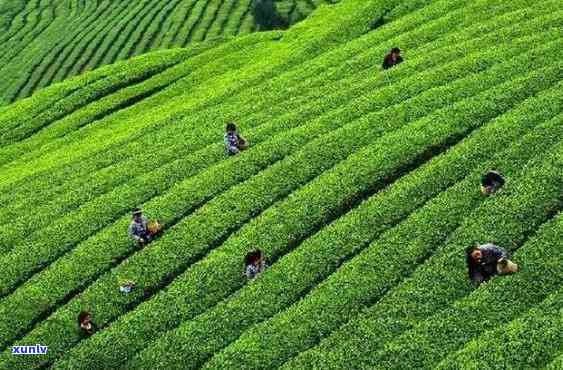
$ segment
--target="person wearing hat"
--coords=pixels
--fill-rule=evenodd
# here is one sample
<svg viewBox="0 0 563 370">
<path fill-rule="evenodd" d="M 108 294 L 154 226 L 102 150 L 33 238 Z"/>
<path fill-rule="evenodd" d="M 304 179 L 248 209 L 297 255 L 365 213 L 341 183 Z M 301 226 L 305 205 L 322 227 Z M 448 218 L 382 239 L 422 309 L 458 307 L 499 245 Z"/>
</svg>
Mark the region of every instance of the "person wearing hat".
<svg viewBox="0 0 563 370">
<path fill-rule="evenodd" d="M 130 237 L 134 240 L 140 245 L 143 245 L 152 240 L 152 236 L 148 228 L 148 222 L 147 218 L 142 215 L 142 210 L 136 207 L 132 214 L 132 220 L 129 226 L 128 232 Z"/>
<path fill-rule="evenodd" d="M 401 50 L 399 48 L 395 47 L 391 49 L 390 53 L 385 56 L 383 63 L 383 69 L 388 69 L 403 62 L 403 59 L 400 54 L 401 54 Z"/>
</svg>

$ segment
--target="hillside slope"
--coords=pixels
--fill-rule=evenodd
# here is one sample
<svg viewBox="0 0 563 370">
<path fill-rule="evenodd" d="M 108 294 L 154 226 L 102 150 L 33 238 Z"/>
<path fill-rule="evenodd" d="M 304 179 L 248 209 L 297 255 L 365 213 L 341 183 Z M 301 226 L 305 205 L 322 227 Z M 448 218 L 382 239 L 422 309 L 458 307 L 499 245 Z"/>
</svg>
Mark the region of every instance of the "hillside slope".
<svg viewBox="0 0 563 370">
<path fill-rule="evenodd" d="M 0 58 L 0 73 L 3 77 L 0 83 L 0 105 L 30 95 L 38 89 L 89 70 L 153 50 L 185 46 L 191 43 L 227 38 L 273 27 L 286 27 L 301 20 L 310 14 L 317 6 L 338 1 L 325 0 L 138 0 L 134 2 L 122 0 L 84 1 L 62 0 L 8 0 L 0 3 L 0 29 L 3 52 Z M 279 21 L 272 22 L 272 17 Z"/>
<path fill-rule="evenodd" d="M 287 30 L 256 33 L 145 54 L 73 77 L 0 109 L 0 369 L 54 368 L 58 369 L 319 368 L 472 368 L 478 354 L 480 366 L 522 368 L 556 366 L 562 355 L 561 292 L 563 253 L 563 114 L 562 4 L 555 0 L 533 3 L 523 0 L 343 0 L 337 4 L 318 8 L 311 16 Z M 472 243 L 493 241 L 506 248 L 522 269 L 517 275 L 496 278 L 476 289 L 468 281 L 463 250 Z M 138 206 L 165 225 L 164 234 L 142 250 L 126 236 L 131 210 Z M 226 157 L 222 141 L 225 123 L 234 119 L 252 146 L 238 156 Z M 241 275 L 243 256 L 254 247 L 266 251 L 270 267 L 251 283 Z M 500 193 L 485 198 L 478 187 L 481 174 L 494 167 L 508 178 Z M 78 313 L 88 309 L 100 331 L 85 339 L 75 325 Z M 13 356 L 10 346 L 40 343 L 50 348 L 44 356 Z M 403 50 L 405 63 L 383 72 L 382 57 L 395 45 Z M 130 295 L 119 293 L 118 285 L 129 279 L 138 284 Z"/>
</svg>

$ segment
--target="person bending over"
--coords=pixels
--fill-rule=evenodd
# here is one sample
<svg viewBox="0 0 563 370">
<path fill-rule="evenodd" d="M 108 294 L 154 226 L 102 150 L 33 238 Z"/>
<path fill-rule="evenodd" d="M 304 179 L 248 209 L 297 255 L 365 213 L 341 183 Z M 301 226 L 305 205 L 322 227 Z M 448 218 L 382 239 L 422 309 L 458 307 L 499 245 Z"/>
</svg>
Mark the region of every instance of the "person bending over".
<svg viewBox="0 0 563 370">
<path fill-rule="evenodd" d="M 79 313 L 78 320 L 79 328 L 81 332 L 82 335 L 86 337 L 91 336 L 96 330 L 95 324 L 93 323 L 92 318 L 90 313 L 86 311 L 82 311 Z"/>
<path fill-rule="evenodd" d="M 143 246 L 153 240 L 156 235 L 162 230 L 162 225 L 155 221 L 149 222 L 147 218 L 142 214 L 142 209 L 136 208 L 132 214 L 132 220 L 129 226 L 128 232 L 130 237 L 137 242 L 139 246 Z"/>
<path fill-rule="evenodd" d="M 245 269 L 244 273 L 250 281 L 258 276 L 265 270 L 266 266 L 265 258 L 263 252 L 260 250 L 255 250 L 248 253 L 245 258 Z"/>
<path fill-rule="evenodd" d="M 504 275 L 514 273 L 518 271 L 518 266 L 508 259 L 508 254 L 505 249 L 491 243 L 481 245 L 476 245 L 469 247 L 466 251 L 466 257 L 468 268 L 469 277 L 472 282 L 477 285 L 487 281 L 492 277 L 496 275 Z"/>
<path fill-rule="evenodd" d="M 481 177 L 481 190 L 484 195 L 490 195 L 495 193 L 505 184 L 505 180 L 503 176 L 497 171 L 491 170 Z"/>
<path fill-rule="evenodd" d="M 399 48 L 395 47 L 385 56 L 383 63 L 383 69 L 386 70 L 391 68 L 403 62 L 403 58 L 401 56 L 401 51 Z"/>
<path fill-rule="evenodd" d="M 249 144 L 247 140 L 238 133 L 237 128 L 235 124 L 231 122 L 227 124 L 226 128 L 226 132 L 224 136 L 225 149 L 228 155 L 235 155 L 248 148 Z"/>
</svg>

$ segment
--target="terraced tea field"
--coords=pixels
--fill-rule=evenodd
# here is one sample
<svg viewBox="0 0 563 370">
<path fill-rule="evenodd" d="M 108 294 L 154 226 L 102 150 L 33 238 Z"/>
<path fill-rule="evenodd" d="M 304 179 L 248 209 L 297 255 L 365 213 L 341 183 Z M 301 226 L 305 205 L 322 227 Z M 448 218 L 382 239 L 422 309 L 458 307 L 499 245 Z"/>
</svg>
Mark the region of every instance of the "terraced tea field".
<svg viewBox="0 0 563 370">
<path fill-rule="evenodd" d="M 1 42 L 4 50 L 0 58 L 0 73 L 3 77 L 0 83 L 0 105 L 30 95 L 36 90 L 80 73 L 154 50 L 179 47 L 208 40 L 220 41 L 236 36 L 270 28 L 272 24 L 265 21 L 253 5 L 270 3 L 285 27 L 298 22 L 306 17 L 320 5 L 339 1 L 336 0 L 135 0 L 6 0 L 0 6 L 0 12 L 5 15 L 0 19 Z"/>
<path fill-rule="evenodd" d="M 277 20 L 287 22 L 278 30 L 266 30 L 251 0 L 29 1 L 3 3 L 0 24 L 3 28 L 2 83 L 5 104 L 0 114 L 0 369 L 373 369 L 560 369 L 563 356 L 563 217 L 563 80 L 563 7 L 560 1 L 443 0 L 279 1 L 274 4 Z M 464 251 L 471 244 L 493 242 L 506 249 L 521 269 L 514 275 L 497 277 L 477 287 L 469 282 Z M 142 249 L 126 233 L 135 207 L 163 223 L 164 233 Z M 251 147 L 237 156 L 226 156 L 223 141 L 225 123 L 235 120 Z M 243 274 L 243 256 L 256 247 L 264 251 L 269 266 L 258 278 L 249 281 Z M 485 197 L 480 190 L 481 175 L 494 167 L 508 179 L 499 193 Z M 395 46 L 402 48 L 404 62 L 386 71 L 380 66 L 386 53 Z M 85 337 L 76 321 L 83 310 L 90 312 L 97 331 Z M 13 354 L 14 346 L 49 346 L 45 354 Z M 130 294 L 121 293 L 118 286 L 129 279 L 137 284 Z"/>
</svg>

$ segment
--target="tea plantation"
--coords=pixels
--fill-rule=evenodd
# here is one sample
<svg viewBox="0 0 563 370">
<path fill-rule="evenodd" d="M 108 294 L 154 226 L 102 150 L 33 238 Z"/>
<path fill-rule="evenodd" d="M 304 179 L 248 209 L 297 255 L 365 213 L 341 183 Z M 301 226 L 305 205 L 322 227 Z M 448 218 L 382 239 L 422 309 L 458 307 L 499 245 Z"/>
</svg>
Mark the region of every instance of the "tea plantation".
<svg viewBox="0 0 563 370">
<path fill-rule="evenodd" d="M 30 95 L 38 89 L 86 71 L 156 49 L 179 47 L 212 40 L 216 43 L 237 35 L 279 27 L 285 28 L 303 19 L 321 4 L 337 2 L 338 0 L 130 0 L 3 0 L 0 4 L 0 42 L 3 46 L 3 52 L 0 56 L 0 73 L 3 77 L 0 83 L 0 105 Z"/>
<path fill-rule="evenodd" d="M 10 0 L 0 4 L 2 37 L 0 142 L 0 369 L 552 369 L 563 367 L 563 53 L 563 5 L 562 1 L 492 0 L 167 0 Z M 468 278 L 465 248 L 491 242 L 505 248 L 521 270 L 476 286 Z M 127 235 L 133 208 L 164 224 L 163 233 L 142 249 Z M 232 120 L 250 143 L 249 149 L 231 157 L 224 152 L 223 133 Z M 257 247 L 264 252 L 269 267 L 253 281 L 244 276 L 244 255 Z M 482 195 L 480 177 L 491 168 L 503 173 L 507 183 L 494 195 Z M 89 311 L 97 330 L 86 337 L 76 321 L 80 311 Z M 392 47 L 400 47 L 404 62 L 384 70 L 382 60 Z M 47 345 L 45 354 L 16 354 L 14 347 Z M 127 280 L 137 284 L 129 294 L 118 289 Z"/>
</svg>

